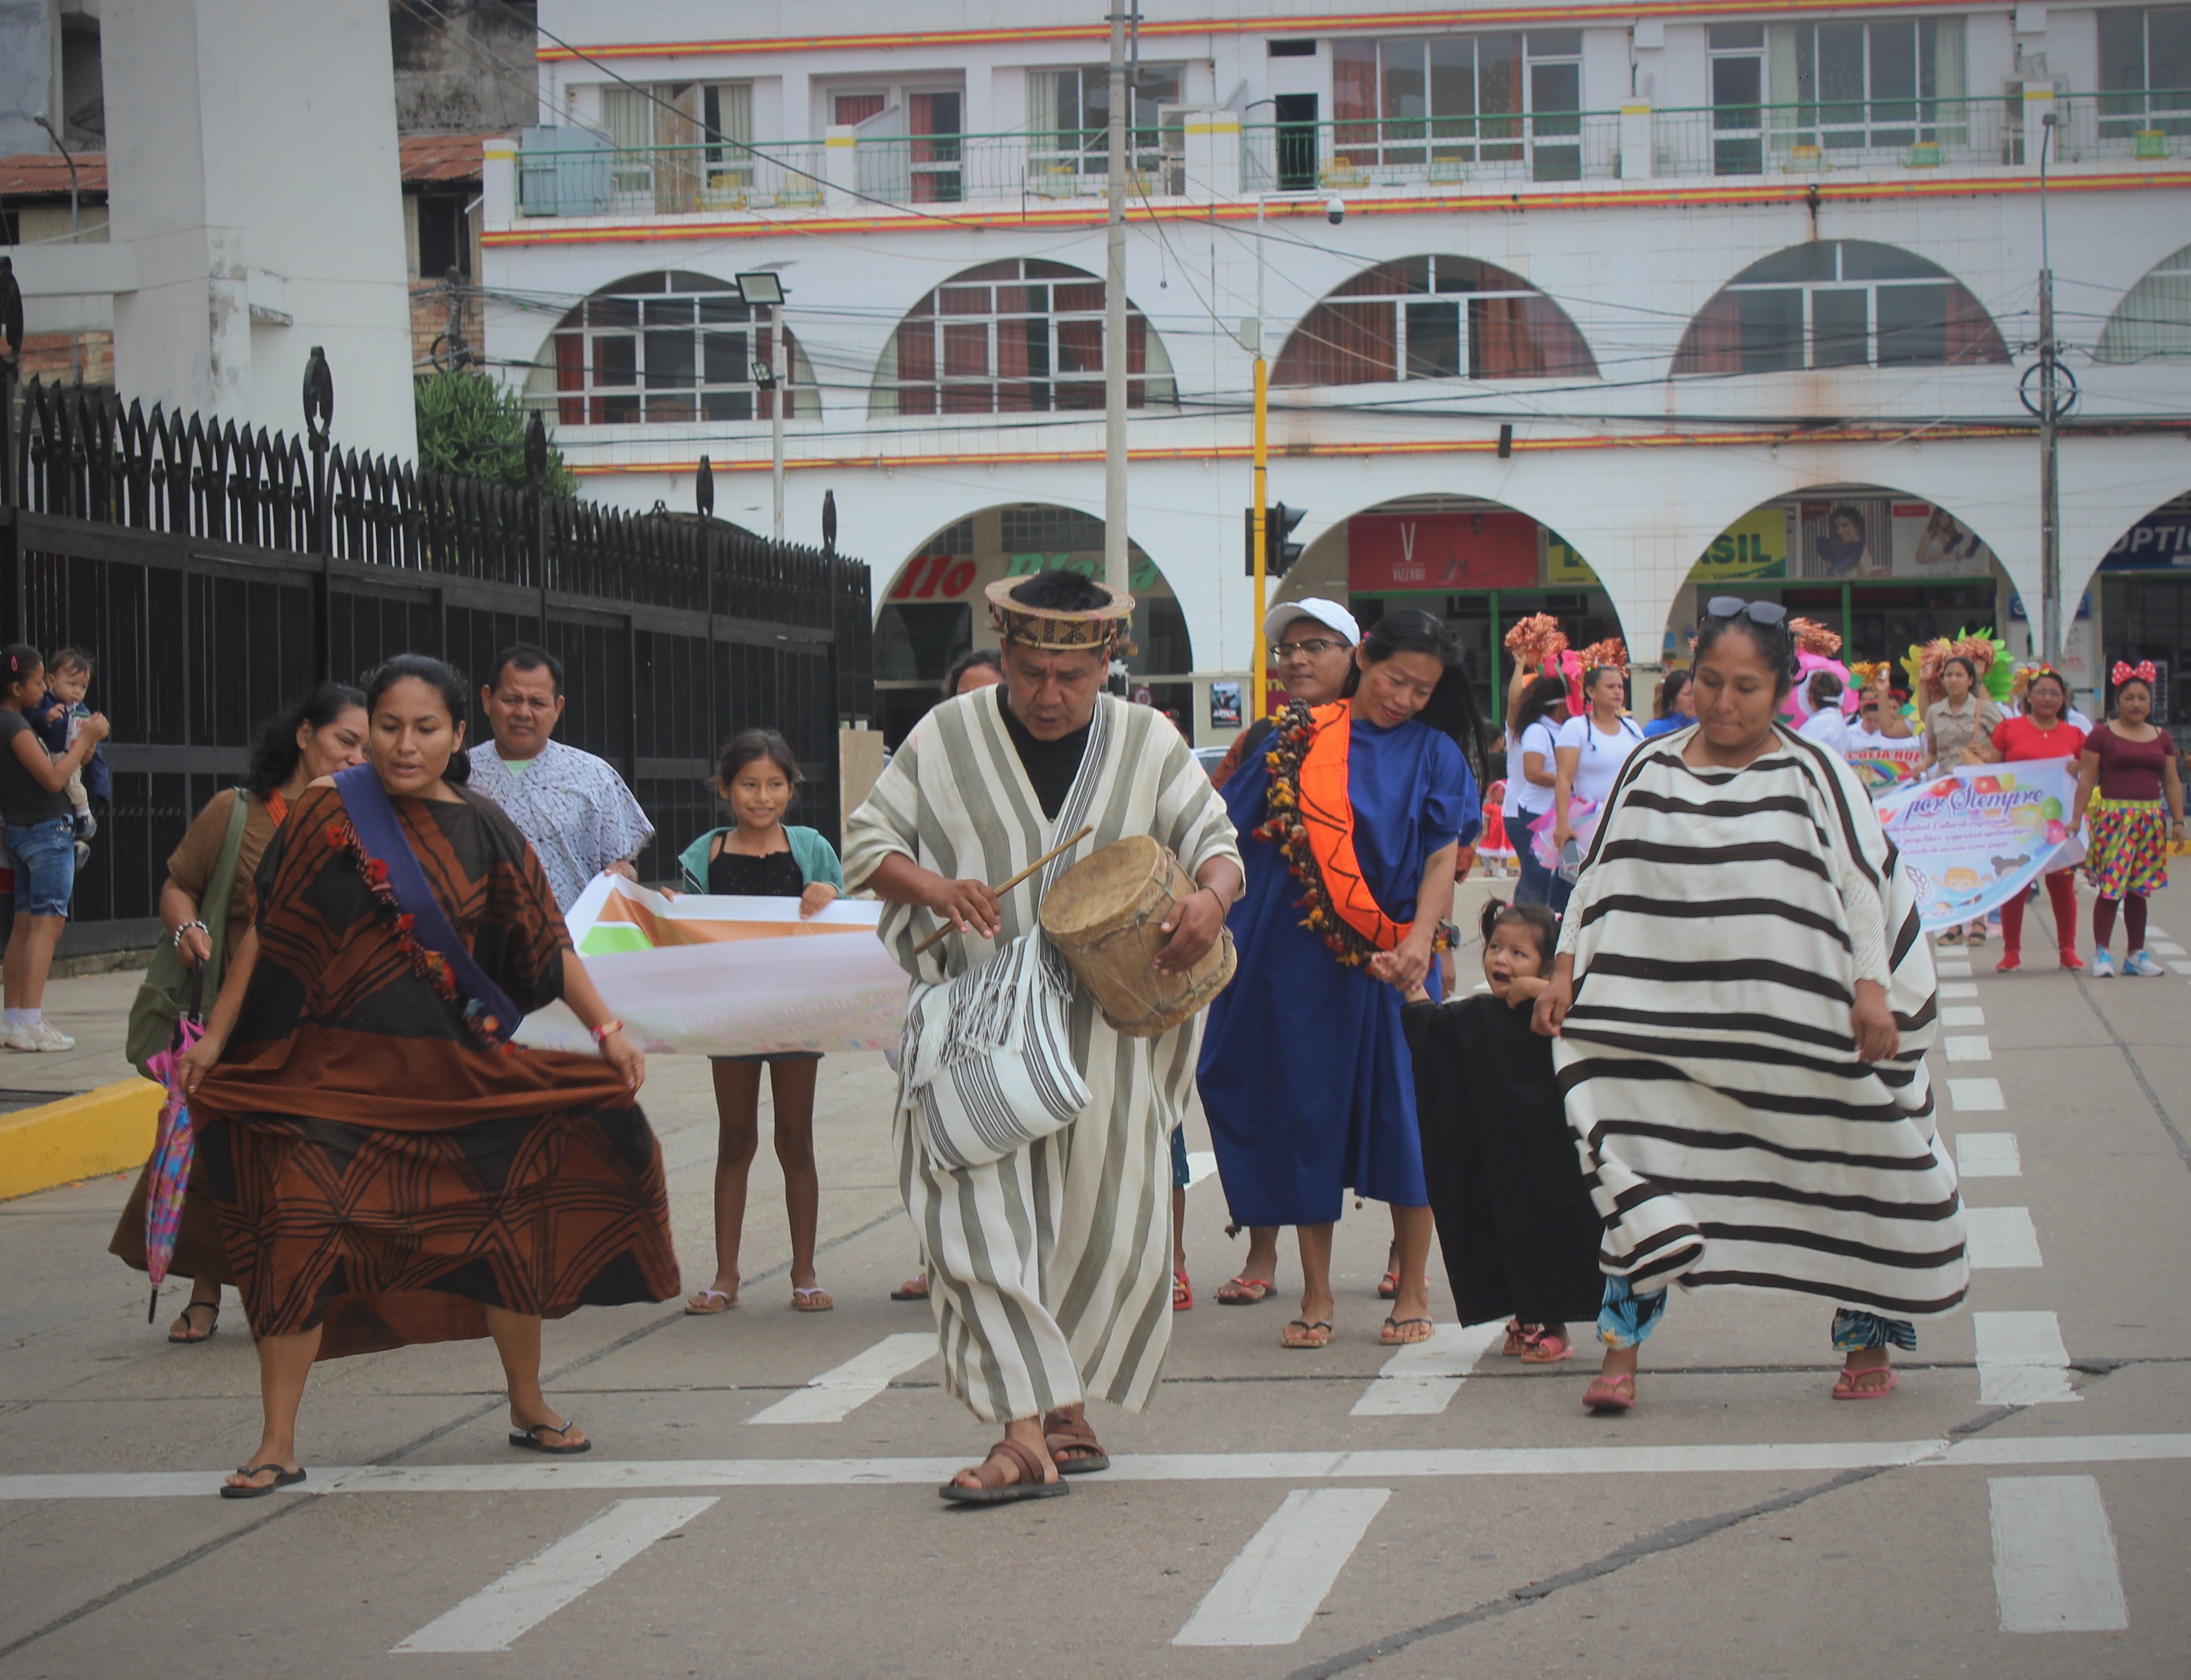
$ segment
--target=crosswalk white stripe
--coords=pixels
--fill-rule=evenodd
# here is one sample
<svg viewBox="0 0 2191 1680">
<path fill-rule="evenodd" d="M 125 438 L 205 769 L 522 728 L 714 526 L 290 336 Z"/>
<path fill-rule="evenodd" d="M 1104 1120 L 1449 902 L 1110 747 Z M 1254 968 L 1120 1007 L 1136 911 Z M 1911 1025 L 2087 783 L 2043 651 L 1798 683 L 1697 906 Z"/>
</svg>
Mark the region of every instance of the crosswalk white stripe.
<svg viewBox="0 0 2191 1680">
<path fill-rule="evenodd" d="M 2046 1311 L 1972 1313 L 1982 1401 L 1989 1404 L 2023 1405 L 2080 1402 L 2082 1398 L 2070 1385 L 2068 1370 L 2069 1361 L 2056 1313 Z"/>
<path fill-rule="evenodd" d="M 836 1422 L 884 1392 L 892 1379 L 916 1369 L 939 1353 L 936 1335 L 931 1330 L 894 1333 L 760 1411 L 748 1421 L 754 1424 L 798 1425 Z"/>
<path fill-rule="evenodd" d="M 717 1496 L 620 1500 L 584 1524 L 394 1646 L 392 1654 L 505 1651 L 515 1640 L 612 1575 L 641 1552 L 717 1503 Z"/>
<path fill-rule="evenodd" d="M 1294 1489 L 1232 1562 L 1171 1643 L 1181 1646 L 1265 1646 L 1297 1642 L 1376 1516 L 1390 1498 L 1390 1490 L 1380 1488 Z"/>
<path fill-rule="evenodd" d="M 2021 1176 L 2020 1152 L 2015 1134 L 2008 1132 L 1959 1132 L 1955 1135 L 1957 1170 L 1961 1178 Z"/>
<path fill-rule="evenodd" d="M 2148 948 L 2167 956 L 2181 956 L 2185 954 L 2185 947 L 2155 935 L 2148 929 Z"/>
<path fill-rule="evenodd" d="M 2089 1476 L 1992 1478 L 1989 1483 L 1995 1580 L 2001 1631 L 2011 1633 L 2048 1633 L 2124 1630 L 2130 1626 L 2114 1538 L 2097 1482 Z"/>
<path fill-rule="evenodd" d="M 2191 961 L 2179 960 L 2171 960 L 2167 964 L 2171 969 L 2180 974 L 2191 974 Z"/>
<path fill-rule="evenodd" d="M 2149 939 L 2167 939 L 2172 937 L 2157 925 L 2148 920 L 2147 930 Z"/>
<path fill-rule="evenodd" d="M 1999 1081 L 1991 1078 L 1949 1079 L 1947 1082 L 1951 1104 L 1959 1112 L 2001 1111 L 2006 1108 Z"/>
<path fill-rule="evenodd" d="M 1992 1057 L 1989 1038 L 1984 1035 L 1943 1036 L 1941 1041 L 1946 1059 L 1951 1062 L 1989 1061 Z"/>
<path fill-rule="evenodd" d="M 1972 965 L 1966 960 L 1935 960 L 1936 975 L 1941 978 L 1968 979 L 1972 974 Z"/>
<path fill-rule="evenodd" d="M 1983 1008 L 1974 1004 L 1942 1008 L 1939 1012 L 1940 1023 L 1944 1027 L 1962 1027 L 1982 1026 L 1985 1024 L 1985 1017 Z"/>
<path fill-rule="evenodd" d="M 2006 1269 L 2043 1266 L 2034 1226 L 2026 1206 L 1982 1208 L 1965 1207 L 1969 1263 L 1973 1269 Z"/>
<path fill-rule="evenodd" d="M 1216 1155 L 1212 1152 L 1188 1152 L 1187 1161 L 1190 1187 L 1209 1177 L 1217 1170 Z"/>
<path fill-rule="evenodd" d="M 1942 982 L 1938 987 L 1938 996 L 1942 999 L 1972 999 L 1978 995 L 1976 982 L 1967 981 Z"/>
<path fill-rule="evenodd" d="M 1882 1466 L 2012 1468 L 2101 1463 L 2191 1461 L 2191 1432 L 1863 1442 L 1738 1443 L 1652 1447 L 1515 1447 L 1115 1455 L 1105 1481 L 1161 1482 L 1625 1475 L 1786 1473 Z M 938 1485 L 968 1462 L 964 1452 L 949 1457 L 687 1460 L 512 1461 L 479 1465 L 316 1466 L 308 1486 L 271 1497 L 599 1491 L 632 1493 L 677 1489 Z M 226 1470 L 212 1467 L 188 1472 L 0 1474 L 0 1502 L 213 1496 Z"/>
<path fill-rule="evenodd" d="M 1352 1416 L 1426 1415 L 1443 1413 L 1470 1371 L 1492 1345 L 1503 1343 L 1504 1325 L 1495 1323 L 1470 1326 L 1440 1324 L 1426 1341 L 1397 1349 L 1352 1407 Z"/>
</svg>

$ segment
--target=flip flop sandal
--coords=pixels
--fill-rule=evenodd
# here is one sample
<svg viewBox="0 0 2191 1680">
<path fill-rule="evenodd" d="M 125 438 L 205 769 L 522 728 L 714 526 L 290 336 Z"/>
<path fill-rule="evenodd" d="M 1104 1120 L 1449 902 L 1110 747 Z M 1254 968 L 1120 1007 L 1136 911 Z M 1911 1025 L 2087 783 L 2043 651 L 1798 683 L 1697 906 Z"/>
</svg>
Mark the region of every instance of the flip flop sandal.
<svg viewBox="0 0 2191 1680">
<path fill-rule="evenodd" d="M 1894 1392 L 1899 1379 L 1890 1367 L 1876 1367 L 1861 1373 L 1845 1368 L 1831 1392 L 1834 1400 L 1869 1400 L 1884 1398 Z M 1861 1387 L 1856 1386 L 1860 1378 L 1870 1376 L 1881 1369 L 1887 1372 L 1887 1381 L 1882 1387 Z"/>
<path fill-rule="evenodd" d="M 969 1488 L 953 1479 L 939 1487 L 939 1496 L 950 1502 L 979 1506 L 995 1505 L 1069 1495 L 1071 1488 L 1061 1478 L 1055 1482 L 1044 1482 L 1041 1461 L 1029 1450 L 1007 1438 L 993 1444 L 981 1464 L 972 1467 L 978 1479 L 992 1462 L 1001 1456 L 1017 1466 L 1021 1479 L 1009 1484 L 984 1482 L 980 1487 Z"/>
<path fill-rule="evenodd" d="M 1399 1281 L 1397 1271 L 1388 1270 L 1381 1276 L 1377 1290 L 1378 1297 L 1381 1300 L 1392 1300 L 1397 1298 L 1399 1288 Z"/>
<path fill-rule="evenodd" d="M 890 1299 L 894 1301 L 925 1301 L 930 1298 L 930 1290 L 926 1274 L 923 1273 L 918 1278 L 891 1291 Z"/>
<path fill-rule="evenodd" d="M 1175 1270 L 1174 1273 L 1174 1286 L 1172 1293 L 1172 1307 L 1175 1312 L 1191 1310 L 1194 1304 L 1194 1298 L 1191 1283 L 1184 1270 Z"/>
<path fill-rule="evenodd" d="M 1092 1428 L 1084 1421 L 1077 1424 L 1062 1413 L 1046 1415 L 1042 1424 L 1046 1445 L 1061 1476 L 1097 1472 L 1110 1468 L 1111 1460 L 1101 1445 Z"/>
<path fill-rule="evenodd" d="M 269 1470 L 276 1472 L 275 1480 L 262 1486 L 237 1486 L 224 1484 L 219 1490 L 221 1498 L 233 1500 L 249 1500 L 265 1496 L 282 1489 L 301 1484 L 306 1480 L 306 1471 L 301 1466 L 294 1471 L 285 1471 L 278 1464 L 270 1462 L 241 1470 L 237 1472 L 251 1478 Z"/>
<path fill-rule="evenodd" d="M 1636 1405 L 1636 1382 L 1632 1376 L 1609 1377 L 1601 1375 L 1591 1381 L 1583 1399 L 1585 1409 L 1593 1412 L 1626 1412 Z M 1626 1393 L 1621 1392 L 1622 1384 L 1626 1385 Z"/>
<path fill-rule="evenodd" d="M 688 1316 L 712 1316 L 736 1308 L 738 1304 L 734 1293 L 708 1288 L 697 1291 L 696 1296 L 686 1300 L 683 1312 Z M 695 1299 L 703 1301 L 712 1301 L 721 1303 L 718 1305 L 694 1305 Z"/>
<path fill-rule="evenodd" d="M 1419 1317 L 1400 1319 L 1388 1316 L 1380 1328 L 1379 1336 L 1380 1345 L 1391 1346 L 1415 1345 L 1429 1340 L 1435 1322 L 1429 1318 Z M 1424 1326 L 1422 1335 L 1411 1335 L 1407 1333 L 1414 1326 Z"/>
<path fill-rule="evenodd" d="M 1236 1306 L 1259 1304 L 1276 1292 L 1273 1280 L 1249 1278 L 1239 1274 L 1220 1287 L 1216 1298 L 1220 1305 Z M 1238 1293 L 1246 1290 L 1255 1290 L 1253 1294 Z"/>
<path fill-rule="evenodd" d="M 508 1440 L 510 1445 L 554 1455 L 574 1455 L 591 1451 L 593 1444 L 589 1440 L 577 1444 L 548 1444 L 539 1438 L 540 1432 L 546 1430 L 566 1434 L 575 1424 L 576 1420 L 567 1418 L 561 1424 L 541 1424 L 509 1431 Z"/>
<path fill-rule="evenodd" d="M 794 1287 L 792 1292 L 792 1306 L 794 1310 L 804 1313 L 818 1313 L 834 1310 L 834 1299 L 825 1289 L 817 1286 L 803 1289 Z"/>
<path fill-rule="evenodd" d="M 187 1329 L 193 1329 L 189 1314 L 196 1310 L 210 1310 L 213 1318 L 202 1334 L 176 1335 L 172 1327 L 166 1339 L 173 1345 L 198 1345 L 210 1340 L 217 1332 L 220 1308 L 219 1303 L 194 1301 L 187 1304 L 180 1315 Z"/>
<path fill-rule="evenodd" d="M 1534 1365 L 1546 1365 L 1563 1362 L 1574 1357 L 1574 1350 L 1572 1345 L 1556 1335 L 1539 1333 L 1518 1357 L 1522 1364 Z"/>
<path fill-rule="evenodd" d="M 1310 1321 L 1296 1318 L 1289 1322 L 1282 1332 L 1281 1347 L 1292 1350 L 1318 1350 L 1329 1346 L 1333 1337 L 1333 1326 L 1329 1321 Z M 1304 1333 L 1300 1337 L 1295 1337 L 1291 1334 L 1296 1328 Z"/>
</svg>

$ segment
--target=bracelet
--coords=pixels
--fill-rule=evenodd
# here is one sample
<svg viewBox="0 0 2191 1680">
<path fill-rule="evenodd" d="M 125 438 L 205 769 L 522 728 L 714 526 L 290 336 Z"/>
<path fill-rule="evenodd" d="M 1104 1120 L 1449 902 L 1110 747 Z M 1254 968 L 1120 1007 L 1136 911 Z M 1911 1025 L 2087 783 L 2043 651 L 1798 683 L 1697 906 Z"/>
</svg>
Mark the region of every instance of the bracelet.
<svg viewBox="0 0 2191 1680">
<path fill-rule="evenodd" d="M 1223 894 L 1212 886 L 1203 885 L 1198 886 L 1197 891 L 1209 893 L 1220 906 L 1221 917 L 1228 917 L 1231 905 Z"/>
<path fill-rule="evenodd" d="M 621 1020 L 613 1019 L 591 1029 L 592 1036 L 597 1045 L 603 1043 L 608 1035 L 623 1031 L 623 1024 Z"/>
<path fill-rule="evenodd" d="M 174 931 L 171 941 L 173 948 L 179 952 L 184 934 L 193 929 L 209 936 L 209 930 L 205 923 L 201 920 L 191 920 L 179 925 Z"/>
</svg>

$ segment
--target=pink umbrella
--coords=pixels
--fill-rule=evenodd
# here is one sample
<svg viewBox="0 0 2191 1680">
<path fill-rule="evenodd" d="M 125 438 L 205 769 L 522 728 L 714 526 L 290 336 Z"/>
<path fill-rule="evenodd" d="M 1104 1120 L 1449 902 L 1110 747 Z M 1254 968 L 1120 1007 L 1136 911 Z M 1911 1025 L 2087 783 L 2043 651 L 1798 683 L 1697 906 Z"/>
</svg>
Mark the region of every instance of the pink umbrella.
<svg viewBox="0 0 2191 1680">
<path fill-rule="evenodd" d="M 146 1065 L 167 1089 L 168 1096 L 159 1117 L 157 1135 L 150 1167 L 145 1218 L 145 1247 L 152 1292 L 147 1322 L 154 1322 L 159 1287 L 167 1275 L 173 1257 L 194 1152 L 194 1133 L 181 1085 L 179 1063 L 182 1056 L 202 1034 L 202 1028 L 185 1017 L 179 1023 L 176 1044 L 149 1057 Z"/>
</svg>

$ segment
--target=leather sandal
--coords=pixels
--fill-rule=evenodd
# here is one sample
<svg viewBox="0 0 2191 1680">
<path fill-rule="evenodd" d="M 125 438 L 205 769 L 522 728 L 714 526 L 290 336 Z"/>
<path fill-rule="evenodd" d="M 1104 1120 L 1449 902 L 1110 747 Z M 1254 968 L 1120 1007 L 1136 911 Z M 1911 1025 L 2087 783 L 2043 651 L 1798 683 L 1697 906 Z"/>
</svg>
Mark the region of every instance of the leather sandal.
<svg viewBox="0 0 2191 1680">
<path fill-rule="evenodd" d="M 967 1487 L 954 1478 L 939 1487 L 939 1496 L 948 1501 L 972 1505 L 993 1505 L 1065 1495 L 1072 1490 L 1063 1478 L 1045 1482 L 1041 1461 L 1030 1450 L 1008 1438 L 995 1442 L 981 1464 L 971 1467 L 979 1486 Z M 988 1478 L 990 1466 L 1001 1459 L 1010 1462 L 1019 1471 L 1019 1479 L 1009 1483 Z"/>
<path fill-rule="evenodd" d="M 169 1342 L 177 1345 L 197 1345 L 210 1340 L 217 1333 L 220 1308 L 219 1302 L 192 1301 L 185 1304 L 180 1315 L 180 1327 L 185 1333 L 177 1335 L 175 1327 L 171 1327 L 167 1338 Z M 202 1333 L 197 1333 L 190 1315 L 200 1309 L 209 1311 L 213 1315 Z"/>
<path fill-rule="evenodd" d="M 1098 1472 L 1110 1467 L 1111 1460 L 1084 1418 L 1077 1422 L 1062 1410 L 1048 1413 L 1041 1421 L 1045 1445 L 1061 1476 Z"/>
</svg>

